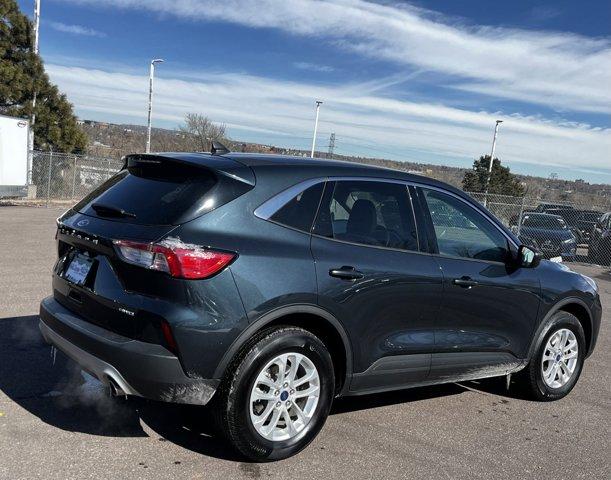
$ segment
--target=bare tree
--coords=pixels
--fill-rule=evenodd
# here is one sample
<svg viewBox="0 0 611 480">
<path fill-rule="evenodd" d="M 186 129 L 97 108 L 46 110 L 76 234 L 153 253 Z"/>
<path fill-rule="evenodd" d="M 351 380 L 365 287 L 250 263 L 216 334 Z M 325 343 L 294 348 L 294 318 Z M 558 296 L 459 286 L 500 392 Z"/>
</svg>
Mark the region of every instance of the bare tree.
<svg viewBox="0 0 611 480">
<path fill-rule="evenodd" d="M 200 151 L 209 151 L 211 141 L 219 141 L 224 143 L 228 140 L 226 136 L 226 126 L 223 124 L 214 124 L 208 117 L 195 113 L 187 113 L 185 116 L 185 124 L 179 128 L 193 143 L 193 149 Z"/>
</svg>

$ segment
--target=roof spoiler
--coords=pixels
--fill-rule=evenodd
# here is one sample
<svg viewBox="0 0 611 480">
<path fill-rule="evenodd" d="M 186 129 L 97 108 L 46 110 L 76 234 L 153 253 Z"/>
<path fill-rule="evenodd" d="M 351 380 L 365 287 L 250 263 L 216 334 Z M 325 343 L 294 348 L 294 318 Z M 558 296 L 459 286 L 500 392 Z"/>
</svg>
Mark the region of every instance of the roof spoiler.
<svg viewBox="0 0 611 480">
<path fill-rule="evenodd" d="M 175 152 L 147 154 L 131 154 L 123 157 L 124 163 L 123 169 L 133 166 L 140 165 L 160 165 L 167 161 L 188 164 L 209 170 L 219 174 L 250 185 L 255 185 L 255 178 L 254 173 L 251 168 L 239 162 L 227 157 L 222 156 L 222 152 L 210 155 L 201 153 Z"/>
</svg>

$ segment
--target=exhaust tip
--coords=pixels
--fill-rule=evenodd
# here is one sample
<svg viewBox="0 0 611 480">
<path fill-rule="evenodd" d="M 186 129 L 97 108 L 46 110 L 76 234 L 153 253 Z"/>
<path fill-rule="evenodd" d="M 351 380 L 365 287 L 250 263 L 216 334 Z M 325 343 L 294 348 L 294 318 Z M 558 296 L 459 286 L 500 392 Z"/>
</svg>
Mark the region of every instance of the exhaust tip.
<svg viewBox="0 0 611 480">
<path fill-rule="evenodd" d="M 112 377 L 107 377 L 108 379 L 108 383 L 110 391 L 110 394 L 115 397 L 118 396 L 126 396 L 126 394 Z"/>
</svg>

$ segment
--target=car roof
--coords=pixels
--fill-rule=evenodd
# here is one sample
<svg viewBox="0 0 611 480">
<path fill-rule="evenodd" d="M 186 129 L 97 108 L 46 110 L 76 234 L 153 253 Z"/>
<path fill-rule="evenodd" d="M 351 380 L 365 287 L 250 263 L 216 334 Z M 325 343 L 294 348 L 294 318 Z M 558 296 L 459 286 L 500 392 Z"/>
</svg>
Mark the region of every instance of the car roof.
<svg viewBox="0 0 611 480">
<path fill-rule="evenodd" d="M 350 170 L 356 172 L 362 172 L 368 174 L 376 174 L 373 172 L 377 172 L 387 175 L 398 175 L 402 177 L 412 177 L 420 179 L 428 178 L 394 169 L 362 163 L 350 161 L 326 159 L 315 157 L 315 158 L 289 155 L 271 154 L 245 153 L 231 152 L 222 156 L 230 158 L 251 167 L 265 166 L 284 167 L 317 167 L 332 170 Z"/>
<path fill-rule="evenodd" d="M 467 194 L 450 185 L 432 178 L 390 168 L 349 161 L 286 155 L 253 153 L 230 152 L 222 154 L 212 154 L 205 152 L 160 152 L 149 155 L 173 158 L 196 163 L 206 164 L 211 162 L 216 164 L 220 162 L 230 160 L 255 169 L 268 169 L 277 174 L 285 167 L 290 170 L 291 175 L 296 181 L 300 177 L 306 178 L 316 176 L 367 176 L 407 181 L 445 188 L 463 196 Z"/>
<path fill-rule="evenodd" d="M 562 220 L 564 220 L 562 216 L 553 214 L 536 212 L 526 212 L 525 211 L 524 216 L 533 217 L 555 218 Z"/>
<path fill-rule="evenodd" d="M 539 207 L 546 208 L 569 209 L 573 209 L 574 207 L 573 206 L 559 203 L 554 203 L 551 202 L 547 203 L 541 203 L 537 206 Z"/>
</svg>

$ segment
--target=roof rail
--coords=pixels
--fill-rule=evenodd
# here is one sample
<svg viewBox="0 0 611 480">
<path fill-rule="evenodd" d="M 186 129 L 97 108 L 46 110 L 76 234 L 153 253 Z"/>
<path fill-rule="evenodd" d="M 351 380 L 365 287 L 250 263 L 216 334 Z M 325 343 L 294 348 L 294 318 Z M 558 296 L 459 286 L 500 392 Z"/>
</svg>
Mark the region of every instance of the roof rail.
<svg viewBox="0 0 611 480">
<path fill-rule="evenodd" d="M 216 141 L 211 141 L 211 148 L 210 153 L 213 155 L 222 155 L 230 152 L 230 150 L 224 145 L 220 142 Z"/>
</svg>

